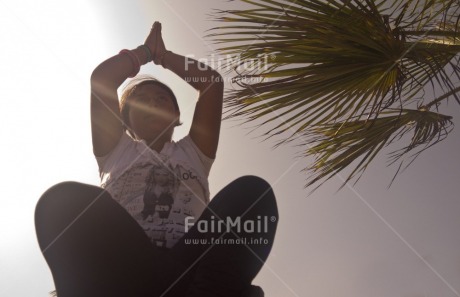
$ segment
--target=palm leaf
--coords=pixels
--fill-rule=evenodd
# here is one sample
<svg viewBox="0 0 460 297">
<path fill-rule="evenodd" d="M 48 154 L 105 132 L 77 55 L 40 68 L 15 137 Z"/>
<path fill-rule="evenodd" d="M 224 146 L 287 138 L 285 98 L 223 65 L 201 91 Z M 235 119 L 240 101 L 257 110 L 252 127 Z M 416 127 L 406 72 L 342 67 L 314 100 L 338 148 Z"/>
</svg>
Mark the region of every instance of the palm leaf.
<svg viewBox="0 0 460 297">
<path fill-rule="evenodd" d="M 446 54 L 438 49 L 432 54 L 427 47 L 422 48 L 416 47 L 411 43 L 403 42 L 401 35 L 395 37 L 395 32 L 371 1 L 345 1 L 300 1 L 288 6 L 286 1 L 244 1 L 258 6 L 259 9 L 244 11 L 227 11 L 223 13 L 239 17 L 220 17 L 221 21 L 236 23 L 251 23 L 240 27 L 235 25 L 219 27 L 220 30 L 230 29 L 233 31 L 210 34 L 217 43 L 231 43 L 259 39 L 251 45 L 239 44 L 219 48 L 223 54 L 239 53 L 241 62 L 260 59 L 261 52 L 277 58 L 270 61 L 274 66 L 268 71 L 262 71 L 257 74 L 241 71 L 233 80 L 243 88 L 228 92 L 225 103 L 228 117 L 242 117 L 250 121 L 269 116 L 268 122 L 278 120 L 280 111 L 287 106 L 301 102 L 305 111 L 319 101 L 330 100 L 343 108 L 333 110 L 329 117 L 324 118 L 303 112 L 300 122 L 298 116 L 284 117 L 281 124 L 267 133 L 277 134 L 297 128 L 297 133 L 312 125 L 325 123 L 328 119 L 337 117 L 348 118 L 361 115 L 365 112 L 369 114 L 377 114 L 386 107 L 401 99 L 401 92 L 405 91 L 405 100 L 414 97 L 426 83 L 436 77 L 438 73 L 453 57 L 451 47 Z M 246 38 L 228 38 L 229 35 L 252 35 Z M 256 77 L 260 80 L 255 83 L 244 83 L 250 77 L 254 82 Z M 295 68 L 284 69 L 288 65 L 299 65 Z M 267 68 L 266 64 L 260 63 L 261 68 Z"/>
<path fill-rule="evenodd" d="M 358 128 L 357 121 L 364 121 L 374 127 L 383 127 L 383 122 L 397 119 L 387 115 L 386 110 L 406 110 L 397 121 L 409 118 L 412 114 L 407 107 L 413 105 L 415 111 L 420 106 L 439 106 L 441 99 L 426 103 L 428 87 L 437 92 L 441 89 L 445 93 L 437 96 L 443 100 L 453 97 L 460 103 L 458 96 L 458 79 L 460 75 L 458 56 L 460 49 L 458 26 L 459 1 L 430 0 L 382 1 L 360 0 L 301 0 L 297 1 L 277 0 L 240 0 L 252 5 L 255 9 L 218 11 L 216 19 L 223 25 L 211 29 L 211 33 L 206 36 L 219 45 L 219 52 L 230 57 L 223 68 L 236 73 L 232 78 L 237 87 L 228 91 L 224 102 L 226 119 L 234 118 L 242 119 L 244 123 L 255 122 L 255 129 L 265 129 L 262 135 L 267 139 L 273 137 L 278 139 L 277 145 L 289 142 L 319 129 L 336 128 L 337 123 L 343 127 Z M 340 166 L 332 166 L 332 172 L 325 168 L 331 164 L 324 162 L 315 163 L 315 171 L 327 173 L 314 176 L 313 183 L 350 165 L 366 151 L 365 161 L 357 166 L 350 177 L 362 172 L 379 151 L 387 144 L 388 139 L 380 143 L 384 146 L 370 146 L 368 151 L 346 150 L 347 156 L 341 154 Z M 327 156 L 333 156 L 337 154 L 329 147 Z M 307 148 L 306 155 L 314 153 Z"/>
<path fill-rule="evenodd" d="M 409 160 L 415 158 L 425 149 L 443 140 L 452 128 L 451 117 L 423 109 L 417 110 L 404 109 L 402 110 L 392 110 L 383 112 L 381 117 L 369 120 L 358 120 L 319 126 L 303 134 L 306 140 L 303 144 L 309 148 L 305 150 L 305 155 L 316 155 L 315 163 L 307 169 L 313 172 L 307 185 L 311 185 L 322 179 L 327 180 L 347 167 L 354 161 L 359 160 L 357 164 L 344 182 L 345 184 L 362 173 L 378 153 L 385 147 L 408 134 L 412 134 L 409 144 L 389 154 L 392 163 L 402 159 L 412 150 Z"/>
</svg>

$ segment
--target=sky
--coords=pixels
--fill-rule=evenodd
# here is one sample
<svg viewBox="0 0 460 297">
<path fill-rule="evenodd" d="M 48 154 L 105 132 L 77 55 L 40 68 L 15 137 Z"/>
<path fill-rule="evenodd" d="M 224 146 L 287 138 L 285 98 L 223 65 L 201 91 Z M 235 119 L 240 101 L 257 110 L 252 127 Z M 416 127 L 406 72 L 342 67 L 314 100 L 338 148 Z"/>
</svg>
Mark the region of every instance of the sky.
<svg viewBox="0 0 460 297">
<path fill-rule="evenodd" d="M 458 188 L 460 161 L 456 154 L 460 149 L 460 133 L 457 126 L 446 140 L 427 151 L 388 188 L 396 168 L 386 166 L 387 160 L 383 155 L 373 163 L 357 185 L 348 185 L 337 192 L 346 174 L 337 175 L 310 196 L 304 187 L 306 175 L 301 170 L 313 160 L 294 158 L 299 149 L 292 147 L 272 148 L 273 142 L 262 142 L 257 133 L 235 122 L 223 122 L 218 154 L 210 175 L 211 196 L 237 177 L 249 174 L 261 176 L 272 184 L 277 198 L 280 217 L 275 243 L 270 257 L 253 283 L 261 286 L 267 296 L 388 297 L 460 297 L 460 197 Z M 124 48 L 132 49 L 143 43 L 154 21 L 162 22 L 164 40 L 167 48 L 177 53 L 204 59 L 214 53 L 215 45 L 203 38 L 206 30 L 216 25 L 209 17 L 213 9 L 245 8 L 239 1 L 208 0 L 186 1 L 177 0 L 123 1 L 98 0 L 62 1 L 0 0 L 0 23 L 1 107 L 0 128 L 2 179 L 0 190 L 0 296 L 46 296 L 54 288 L 50 272 L 40 252 L 35 235 L 33 214 L 37 200 L 46 189 L 60 181 L 71 180 L 97 185 L 99 181 L 96 163 L 92 154 L 89 114 L 89 80 L 92 70 L 101 62 Z M 172 87 L 178 97 L 184 124 L 173 137 L 178 139 L 187 133 L 197 96 L 193 89 L 170 72 L 151 64 L 142 67 L 142 72 L 152 74 Z M 453 100 L 444 112 L 454 117 L 454 123 L 458 123 L 459 107 Z"/>
</svg>

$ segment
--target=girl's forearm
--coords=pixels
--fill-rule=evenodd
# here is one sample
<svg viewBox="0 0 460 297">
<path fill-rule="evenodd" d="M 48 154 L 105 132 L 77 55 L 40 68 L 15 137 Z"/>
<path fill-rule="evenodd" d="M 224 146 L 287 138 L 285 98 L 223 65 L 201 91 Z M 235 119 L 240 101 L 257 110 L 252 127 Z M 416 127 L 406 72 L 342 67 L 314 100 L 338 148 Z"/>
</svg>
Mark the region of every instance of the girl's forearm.
<svg viewBox="0 0 460 297">
<path fill-rule="evenodd" d="M 162 59 L 162 63 L 163 67 L 170 70 L 180 77 L 188 83 L 197 90 L 202 91 L 206 90 L 207 88 L 216 83 L 222 83 L 222 79 L 219 73 L 207 65 L 189 57 L 186 57 L 169 51 L 164 54 Z"/>
<path fill-rule="evenodd" d="M 126 54 L 120 53 L 106 60 L 97 66 L 94 70 L 92 74 L 91 80 L 96 81 L 100 84 L 106 87 L 113 88 L 117 89 L 133 72 L 135 67 L 130 57 Z M 147 53 L 141 48 L 136 48 L 131 51 L 138 59 L 141 65 L 147 64 Z"/>
</svg>

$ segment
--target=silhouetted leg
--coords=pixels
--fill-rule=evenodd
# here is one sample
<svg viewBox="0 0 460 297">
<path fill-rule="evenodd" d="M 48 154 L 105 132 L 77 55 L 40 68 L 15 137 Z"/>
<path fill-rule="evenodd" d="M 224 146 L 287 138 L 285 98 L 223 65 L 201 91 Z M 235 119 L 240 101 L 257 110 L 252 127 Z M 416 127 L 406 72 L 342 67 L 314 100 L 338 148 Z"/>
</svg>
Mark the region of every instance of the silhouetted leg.
<svg viewBox="0 0 460 297">
<path fill-rule="evenodd" d="M 124 296 L 159 296 L 167 285 L 170 271 L 176 264 L 167 253 L 155 250 L 143 230 L 131 216 L 101 188 L 74 182 L 67 182 L 56 185 L 45 192 L 37 204 L 35 215 L 36 230 L 39 244 L 52 273 L 56 288 L 59 297 Z"/>
<path fill-rule="evenodd" d="M 241 296 L 242 291 L 248 287 L 263 265 L 267 258 L 273 245 L 278 219 L 278 212 L 274 194 L 269 184 L 264 180 L 254 176 L 245 176 L 235 180 L 220 191 L 212 200 L 195 224 L 173 248 L 173 255 L 181 259 L 186 267 L 193 267 L 194 271 L 187 297 Z M 221 228 L 221 233 L 215 228 L 215 232 L 200 232 L 197 226 L 203 226 L 207 224 L 209 231 L 211 222 L 215 223 L 220 219 L 225 221 L 229 217 L 233 222 L 240 217 L 242 226 L 248 221 L 260 222 L 261 228 L 255 227 L 253 232 L 242 229 L 238 232 L 235 225 L 232 229 L 237 235 L 228 232 L 222 237 L 220 244 L 210 244 L 212 238 L 216 239 L 226 232 L 225 228 Z M 246 244 L 228 244 L 229 239 L 246 239 Z M 192 244 L 188 241 L 194 240 L 206 240 L 209 244 Z M 265 218 L 267 219 L 266 227 L 265 231 Z M 255 240 L 262 241 L 255 244 Z M 205 223 L 200 223 L 200 221 L 208 221 Z M 222 243 L 226 239 L 227 243 Z"/>
</svg>

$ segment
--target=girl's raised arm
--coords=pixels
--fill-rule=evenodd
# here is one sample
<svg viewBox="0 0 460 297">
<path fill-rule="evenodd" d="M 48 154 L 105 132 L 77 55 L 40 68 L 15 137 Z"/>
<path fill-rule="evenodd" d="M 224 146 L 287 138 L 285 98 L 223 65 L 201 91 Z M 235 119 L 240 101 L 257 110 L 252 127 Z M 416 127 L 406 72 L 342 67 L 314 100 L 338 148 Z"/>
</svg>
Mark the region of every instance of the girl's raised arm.
<svg viewBox="0 0 460 297">
<path fill-rule="evenodd" d="M 117 92 L 118 87 L 129 77 L 136 73 L 135 64 L 132 59 L 138 59 L 140 66 L 148 62 L 148 55 L 145 49 L 138 47 L 128 53 L 124 52 L 107 59 L 95 68 L 91 76 L 91 120 L 93 151 L 96 156 L 103 156 L 109 153 L 115 146 L 118 142 L 123 132 L 123 125 L 120 114 L 119 103 Z"/>
<path fill-rule="evenodd" d="M 146 41 L 146 45 L 150 48 L 154 48 L 154 63 L 172 71 L 187 82 L 199 92 L 199 97 L 196 105 L 193 119 L 189 135 L 195 143 L 205 155 L 211 158 L 215 158 L 218 144 L 222 114 L 224 84 L 221 76 L 218 72 L 202 63 L 190 58 L 179 55 L 170 51 L 166 50 L 161 34 L 161 23 L 155 22 L 151 33 Z"/>
</svg>

